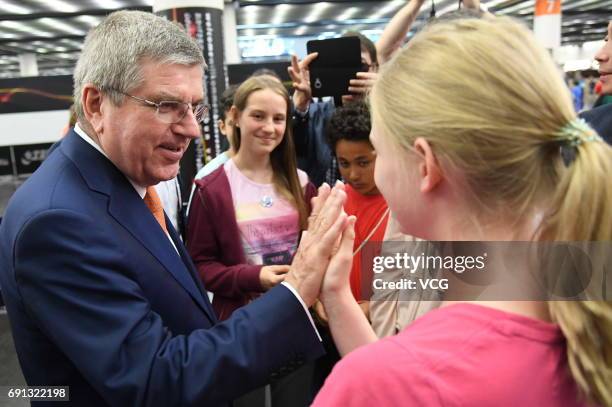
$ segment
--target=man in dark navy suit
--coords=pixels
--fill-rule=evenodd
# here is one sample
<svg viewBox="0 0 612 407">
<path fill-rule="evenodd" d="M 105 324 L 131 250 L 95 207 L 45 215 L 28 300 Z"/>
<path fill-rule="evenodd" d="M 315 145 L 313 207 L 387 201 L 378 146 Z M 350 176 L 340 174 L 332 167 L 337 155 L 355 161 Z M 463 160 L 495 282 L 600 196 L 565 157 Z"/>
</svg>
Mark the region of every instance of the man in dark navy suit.
<svg viewBox="0 0 612 407">
<path fill-rule="evenodd" d="M 612 20 L 608 25 L 608 30 L 604 45 L 596 54 L 595 58 L 599 63 L 599 67 L 600 81 L 602 85 L 602 94 L 607 95 L 612 95 Z M 612 104 L 607 104 L 588 111 L 582 112 L 580 116 L 586 120 L 609 144 L 612 144 Z"/>
<path fill-rule="evenodd" d="M 315 204 L 308 234 L 304 238 L 285 281 L 234 314 L 226 322 L 218 323 L 194 268 L 175 230 L 161 209 L 153 185 L 176 176 L 180 160 L 189 143 L 201 133 L 197 122 L 206 114 L 202 82 L 204 62 L 199 46 L 175 24 L 146 12 L 121 11 L 112 14 L 88 34 L 74 74 L 74 93 L 78 124 L 11 199 L 0 228 L 0 281 L 23 374 L 29 386 L 69 386 L 71 404 L 82 406 L 160 406 L 223 405 L 304 360 L 319 356 L 323 350 L 307 309 L 316 299 L 335 242 L 347 223 L 341 207 L 346 196 L 340 186 L 331 191 L 324 185 Z"/>
</svg>

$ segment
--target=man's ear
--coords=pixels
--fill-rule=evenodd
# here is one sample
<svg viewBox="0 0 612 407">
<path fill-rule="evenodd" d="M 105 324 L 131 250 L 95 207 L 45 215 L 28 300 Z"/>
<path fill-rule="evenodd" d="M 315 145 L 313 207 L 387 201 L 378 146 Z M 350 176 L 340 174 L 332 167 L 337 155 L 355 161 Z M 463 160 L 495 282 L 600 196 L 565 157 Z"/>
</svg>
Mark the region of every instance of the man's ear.
<svg viewBox="0 0 612 407">
<path fill-rule="evenodd" d="M 105 96 L 99 89 L 90 84 L 87 84 L 83 87 L 81 96 L 82 98 L 82 104 L 85 117 L 88 122 L 96 133 L 99 134 L 103 131 L 103 108 L 102 103 Z"/>
<path fill-rule="evenodd" d="M 420 190 L 425 193 L 433 191 L 439 184 L 442 180 L 442 172 L 438 161 L 428 141 L 423 138 L 417 138 L 415 141 L 413 146 L 421 157 L 421 161 L 419 164 Z"/>
</svg>

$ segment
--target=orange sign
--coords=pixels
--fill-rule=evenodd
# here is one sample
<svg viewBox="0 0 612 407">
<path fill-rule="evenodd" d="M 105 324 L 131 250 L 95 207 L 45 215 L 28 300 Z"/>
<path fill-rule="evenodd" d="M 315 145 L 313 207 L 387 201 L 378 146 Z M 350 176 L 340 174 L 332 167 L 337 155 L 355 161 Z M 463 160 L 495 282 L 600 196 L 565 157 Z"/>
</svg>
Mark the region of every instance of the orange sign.
<svg viewBox="0 0 612 407">
<path fill-rule="evenodd" d="M 561 12 L 561 0 L 536 0 L 535 9 L 535 16 L 554 15 L 559 15 Z"/>
</svg>

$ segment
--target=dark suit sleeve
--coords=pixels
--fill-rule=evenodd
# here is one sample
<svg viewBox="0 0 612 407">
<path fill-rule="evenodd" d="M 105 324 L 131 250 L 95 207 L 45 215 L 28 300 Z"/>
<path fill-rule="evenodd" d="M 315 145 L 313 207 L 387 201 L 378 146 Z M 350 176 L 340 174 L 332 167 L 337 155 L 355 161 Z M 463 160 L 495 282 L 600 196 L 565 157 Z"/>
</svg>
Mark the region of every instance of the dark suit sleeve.
<svg viewBox="0 0 612 407">
<path fill-rule="evenodd" d="M 309 106 L 309 110 L 307 118 L 297 118 L 294 122 L 293 127 L 294 141 L 298 163 L 298 167 L 307 173 L 315 186 L 320 186 L 325 180 L 325 175 L 332 162 L 333 154 L 330 147 L 327 142 L 325 134 L 325 126 L 335 110 L 332 102 L 311 102 Z"/>
<path fill-rule="evenodd" d="M 276 287 L 260 299 L 235 312 L 230 319 L 211 328 L 195 330 L 187 336 L 175 335 L 168 331 L 159 315 L 152 311 L 149 302 L 133 277 L 135 253 L 126 253 L 120 242 L 114 241 L 107 227 L 84 215 L 65 210 L 51 210 L 39 214 L 23 226 L 16 240 L 13 253 L 16 283 L 26 309 L 40 329 L 60 348 L 84 377 L 111 406 L 167 406 L 218 405 L 266 382 L 269 375 L 293 358 L 318 356 L 321 351 L 319 342 L 299 301 L 283 286 Z"/>
<path fill-rule="evenodd" d="M 308 156 L 309 134 L 309 114 L 301 115 L 296 112 L 294 112 L 292 124 L 293 124 L 293 132 L 294 142 L 297 158 L 301 159 Z"/>
</svg>

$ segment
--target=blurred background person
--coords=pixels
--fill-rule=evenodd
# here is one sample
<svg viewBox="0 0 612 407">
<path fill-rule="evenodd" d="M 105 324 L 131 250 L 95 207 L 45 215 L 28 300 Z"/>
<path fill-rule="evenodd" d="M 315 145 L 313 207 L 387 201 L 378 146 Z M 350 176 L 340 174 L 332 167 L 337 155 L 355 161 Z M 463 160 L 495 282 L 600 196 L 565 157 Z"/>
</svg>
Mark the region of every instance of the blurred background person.
<svg viewBox="0 0 612 407">
<path fill-rule="evenodd" d="M 595 58 L 599 64 L 599 72 L 600 76 L 599 81 L 601 88 L 601 98 L 610 98 L 610 103 L 598 100 L 594 109 L 582 113 L 581 115 L 608 143 L 612 143 L 612 20 L 608 25 L 608 29 L 604 44 L 600 50 L 596 53 Z"/>
<path fill-rule="evenodd" d="M 335 154 L 343 181 L 347 184 L 345 188 L 347 198 L 344 207 L 347 214 L 356 216 L 357 220 L 355 226 L 355 239 L 353 251 L 354 255 L 350 279 L 351 290 L 355 299 L 359 302 L 366 316 L 368 316 L 368 301 L 370 292 L 366 289 L 371 285 L 371 265 L 366 261 L 362 263 L 364 252 L 366 260 L 376 254 L 375 247 L 379 249 L 387 224 L 389 212 L 387 203 L 375 184 L 374 177 L 374 171 L 376 160 L 376 152 L 369 139 L 371 129 L 370 112 L 364 101 L 355 101 L 336 109 L 326 129 L 327 140 Z M 368 268 L 368 272 L 364 273 L 364 268 Z"/>
<path fill-rule="evenodd" d="M 313 183 L 318 186 L 325 182 L 332 185 L 340 178 L 337 161 L 325 138 L 325 127 L 336 107 L 333 101 L 325 101 L 313 102 L 309 73 L 309 65 L 317 56 L 316 52 L 306 56 L 302 61 L 298 61 L 297 56 L 292 56 L 291 65 L 288 69 L 289 74 L 293 82 L 294 92 L 292 98 L 294 106 L 294 135 L 299 167 L 308 173 Z M 356 73 L 356 77 L 350 81 L 350 86 L 347 90 L 347 95 L 342 96 L 343 103 L 363 98 L 373 83 L 378 69 L 378 60 L 374 43 L 362 34 L 355 32 L 348 32 L 343 36 L 356 36 L 360 39 L 362 71 Z"/>
</svg>

